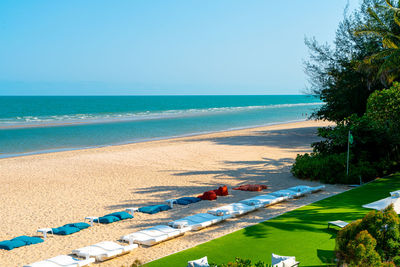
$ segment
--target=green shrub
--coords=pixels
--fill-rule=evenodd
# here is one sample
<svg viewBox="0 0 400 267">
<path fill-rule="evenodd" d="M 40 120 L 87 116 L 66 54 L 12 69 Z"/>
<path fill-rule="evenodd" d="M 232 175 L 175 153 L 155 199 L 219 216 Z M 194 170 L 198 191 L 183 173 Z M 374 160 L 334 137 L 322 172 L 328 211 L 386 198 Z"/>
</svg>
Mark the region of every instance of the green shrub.
<svg viewBox="0 0 400 267">
<path fill-rule="evenodd" d="M 400 266 L 400 239 L 400 221 L 398 216 L 394 210 L 392 204 L 383 211 L 372 211 L 365 216 L 362 220 L 358 220 L 351 223 L 338 232 L 336 239 L 336 254 L 340 263 L 346 263 L 352 266 Z"/>
<path fill-rule="evenodd" d="M 303 155 L 297 155 L 295 162 L 292 167 L 291 172 L 297 177 L 303 179 L 315 180 L 319 180 L 328 183 L 343 183 L 347 182 L 346 171 L 346 155 L 342 153 L 342 154 L 323 155 L 315 153 L 309 154 L 307 153 Z"/>
<path fill-rule="evenodd" d="M 326 183 L 339 183 L 350 184 L 362 182 L 367 182 L 372 180 L 379 176 L 386 175 L 399 169 L 400 155 L 399 149 L 400 141 L 400 131 L 393 132 L 388 128 L 384 127 L 367 116 L 360 117 L 353 115 L 344 122 L 340 123 L 335 127 L 318 128 L 318 134 L 323 140 L 312 144 L 313 150 L 312 154 L 298 155 L 291 170 L 296 177 L 303 179 L 319 180 Z M 346 174 L 347 157 L 348 135 L 350 130 L 354 138 L 354 143 L 350 145 L 350 154 L 349 175 Z"/>
<path fill-rule="evenodd" d="M 366 115 L 370 118 L 375 121 L 379 124 L 383 126 L 394 127 L 398 127 L 400 122 L 400 83 L 394 82 L 392 86 L 388 89 L 373 92 L 368 99 L 367 104 L 367 110 Z"/>
<path fill-rule="evenodd" d="M 209 265 L 212 267 L 252 267 L 270 267 L 270 265 L 265 263 L 261 261 L 259 261 L 253 264 L 251 260 L 247 259 L 243 259 L 238 257 L 236 257 L 234 262 L 230 262 L 226 264 L 217 264 L 219 265 L 212 263 Z"/>
<path fill-rule="evenodd" d="M 347 249 L 349 254 L 352 254 L 353 258 L 350 258 L 350 264 L 357 266 L 378 266 L 382 265 L 381 258 L 375 249 L 377 241 L 365 230 L 363 230 L 356 235 L 355 239 L 349 242 Z"/>
</svg>

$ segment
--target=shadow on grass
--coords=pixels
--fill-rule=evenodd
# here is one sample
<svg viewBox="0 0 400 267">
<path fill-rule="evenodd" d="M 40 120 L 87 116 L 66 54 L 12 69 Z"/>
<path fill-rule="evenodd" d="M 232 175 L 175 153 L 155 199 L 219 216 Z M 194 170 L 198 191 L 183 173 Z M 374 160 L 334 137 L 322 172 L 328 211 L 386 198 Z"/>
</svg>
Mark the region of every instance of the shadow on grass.
<svg viewBox="0 0 400 267">
<path fill-rule="evenodd" d="M 334 261 L 335 257 L 335 253 L 334 250 L 325 250 L 317 249 L 317 256 L 321 261 L 322 262 L 326 264 L 330 264 L 327 266 L 336 266 L 335 262 Z"/>
</svg>

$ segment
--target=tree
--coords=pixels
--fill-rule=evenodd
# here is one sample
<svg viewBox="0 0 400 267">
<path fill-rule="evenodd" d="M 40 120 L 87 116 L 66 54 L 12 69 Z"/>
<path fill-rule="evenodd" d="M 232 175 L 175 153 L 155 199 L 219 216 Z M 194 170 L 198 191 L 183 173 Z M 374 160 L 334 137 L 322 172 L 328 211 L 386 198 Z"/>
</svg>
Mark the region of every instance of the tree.
<svg viewBox="0 0 400 267">
<path fill-rule="evenodd" d="M 313 114 L 313 118 L 328 120 L 336 122 L 342 121 L 349 116 L 354 113 L 361 117 L 364 114 L 368 97 L 374 91 L 383 88 L 382 83 L 376 79 L 377 69 L 370 68 L 366 71 L 359 67 L 361 62 L 366 58 L 383 50 L 381 39 L 375 35 L 354 35 L 355 29 L 364 25 L 368 17 L 364 12 L 370 7 L 382 2 L 382 0 L 364 0 L 360 8 L 351 15 L 345 15 L 344 19 L 340 24 L 336 34 L 333 49 L 326 44 L 321 45 L 314 39 L 306 39 L 305 43 L 308 47 L 310 51 L 310 56 L 309 60 L 305 62 L 305 71 L 309 78 L 310 86 L 309 90 L 311 94 L 317 95 L 325 104 L 318 111 Z"/>
<path fill-rule="evenodd" d="M 379 38 L 382 43 L 383 49 L 371 55 L 366 57 L 361 65 L 365 70 L 372 69 L 377 70 L 377 76 L 385 86 L 389 86 L 396 79 L 400 77 L 400 13 L 399 2 L 395 2 L 390 0 L 386 0 L 386 5 L 376 4 L 367 8 L 366 12 L 368 15 L 365 23 L 356 28 L 355 33 L 356 36 L 375 36 Z"/>
</svg>

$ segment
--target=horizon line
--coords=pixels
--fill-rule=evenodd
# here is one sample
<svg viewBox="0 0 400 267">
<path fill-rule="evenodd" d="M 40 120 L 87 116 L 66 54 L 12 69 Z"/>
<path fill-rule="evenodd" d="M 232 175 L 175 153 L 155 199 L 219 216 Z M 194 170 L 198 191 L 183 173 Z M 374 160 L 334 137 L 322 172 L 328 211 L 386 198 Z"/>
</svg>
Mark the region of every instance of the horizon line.
<svg viewBox="0 0 400 267">
<path fill-rule="evenodd" d="M 58 96 L 62 97 L 63 96 L 295 96 L 299 95 L 310 96 L 317 96 L 317 95 L 310 94 L 300 93 L 298 94 L 147 94 L 149 95 L 143 94 L 113 94 L 115 95 L 109 94 L 97 94 L 89 95 L 91 94 L 83 95 L 72 95 L 67 95 L 61 94 L 63 95 L 52 95 L 48 94 L 38 95 L 23 94 L 19 95 L 0 95 L 0 97 L 8 97 L 13 96 L 11 97 L 28 96 L 38 96 L 36 97 L 45 96 L 52 96 L 50 97 Z"/>
</svg>

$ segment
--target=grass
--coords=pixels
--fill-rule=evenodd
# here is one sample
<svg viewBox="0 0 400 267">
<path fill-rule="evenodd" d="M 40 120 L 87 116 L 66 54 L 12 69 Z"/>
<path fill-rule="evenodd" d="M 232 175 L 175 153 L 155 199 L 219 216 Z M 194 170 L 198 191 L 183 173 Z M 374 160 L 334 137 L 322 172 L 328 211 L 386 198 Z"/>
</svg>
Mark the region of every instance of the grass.
<svg viewBox="0 0 400 267">
<path fill-rule="evenodd" d="M 373 182 L 346 192 L 325 199 L 284 214 L 275 218 L 235 232 L 192 248 L 160 259 L 146 264 L 145 267 L 164 266 L 185 266 L 188 261 L 208 256 L 209 262 L 220 264 L 232 261 L 237 257 L 250 259 L 254 262 L 260 260 L 266 263 L 271 263 L 271 253 L 294 256 L 301 262 L 301 266 L 319 266 L 334 265 L 334 253 L 336 230 L 327 229 L 327 221 L 338 220 L 351 221 L 361 218 L 371 210 L 360 207 L 363 205 L 387 197 L 391 191 L 400 189 L 400 173 L 391 176 L 378 179 Z"/>
</svg>

